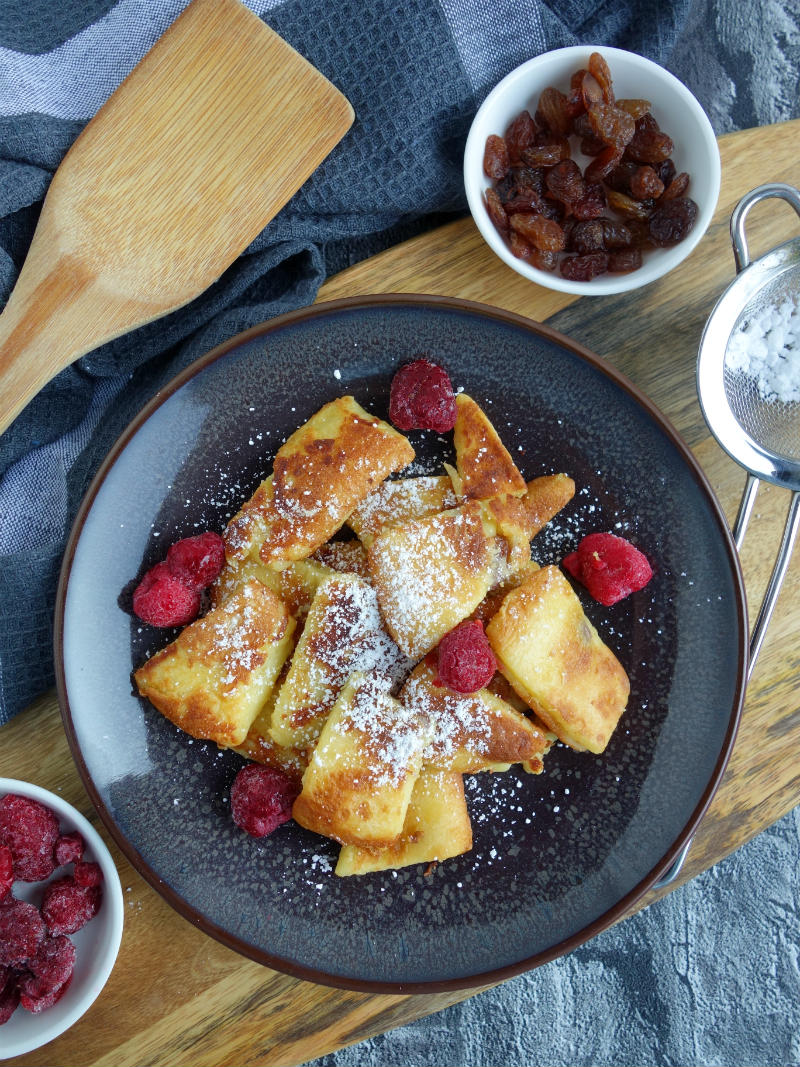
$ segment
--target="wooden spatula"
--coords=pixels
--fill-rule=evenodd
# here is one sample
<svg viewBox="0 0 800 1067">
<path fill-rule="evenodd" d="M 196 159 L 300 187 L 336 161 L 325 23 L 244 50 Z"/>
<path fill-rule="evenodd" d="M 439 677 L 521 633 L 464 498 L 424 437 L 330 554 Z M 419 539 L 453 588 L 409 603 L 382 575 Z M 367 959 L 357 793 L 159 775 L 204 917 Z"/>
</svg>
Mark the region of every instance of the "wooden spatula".
<svg viewBox="0 0 800 1067">
<path fill-rule="evenodd" d="M 86 126 L 54 174 L 27 259 L 0 321 L 0 433 L 5 429 L 37 391 L 60 370 L 100 344 L 186 304 L 212 284 L 259 233 L 345 134 L 353 120 L 353 110 L 341 92 L 237 0 L 193 0 Z"/>
</svg>

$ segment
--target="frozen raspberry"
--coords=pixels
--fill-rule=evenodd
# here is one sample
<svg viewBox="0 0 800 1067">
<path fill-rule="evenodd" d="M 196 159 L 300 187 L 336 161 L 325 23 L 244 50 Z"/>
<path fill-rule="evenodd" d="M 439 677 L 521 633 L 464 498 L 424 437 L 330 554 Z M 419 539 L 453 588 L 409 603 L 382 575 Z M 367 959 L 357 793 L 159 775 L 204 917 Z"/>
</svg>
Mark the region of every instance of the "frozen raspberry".
<svg viewBox="0 0 800 1067">
<path fill-rule="evenodd" d="M 0 845 L 0 903 L 10 891 L 14 882 L 13 867 L 13 858 L 12 853 L 9 847 L 4 845 Z"/>
<path fill-rule="evenodd" d="M 103 875 L 101 867 L 98 863 L 85 861 L 79 861 L 75 863 L 73 874 L 73 878 L 78 885 L 86 887 L 93 886 L 99 886 L 103 880 Z"/>
<path fill-rule="evenodd" d="M 188 586 L 173 574 L 166 562 L 161 562 L 149 570 L 144 576 L 133 594 L 133 609 L 136 615 L 145 622 L 157 627 L 170 627 L 183 625 L 193 620 L 198 615 L 200 608 L 200 592 Z"/>
<path fill-rule="evenodd" d="M 609 533 L 592 533 L 583 538 L 577 550 L 563 559 L 563 566 L 568 573 L 585 586 L 593 598 L 603 605 L 610 606 L 644 587 L 652 577 L 652 569 L 645 555 L 623 538 Z"/>
<path fill-rule="evenodd" d="M 0 966 L 0 1026 L 10 1019 L 19 1003 L 20 997 L 16 973 L 11 968 Z"/>
<path fill-rule="evenodd" d="M 281 771 L 259 764 L 248 764 L 238 772 L 231 791 L 231 808 L 233 819 L 236 825 L 254 837 L 262 837 L 268 835 L 280 825 L 290 820 L 293 803 L 299 791 L 295 784 Z"/>
<path fill-rule="evenodd" d="M 0 965 L 15 967 L 25 964 L 36 952 L 46 933 L 45 924 L 37 908 L 25 902 L 12 898 L 0 905 Z"/>
<path fill-rule="evenodd" d="M 7 794 L 0 802 L 0 842 L 12 851 L 14 877 L 24 881 L 37 881 L 49 877 L 55 868 L 54 847 L 59 835 L 58 820 L 52 811 L 37 801 L 14 794 Z"/>
<path fill-rule="evenodd" d="M 398 369 L 391 383 L 389 415 L 394 425 L 403 430 L 428 429 L 441 433 L 453 429 L 456 419 L 456 402 L 450 378 L 443 368 L 425 359 L 418 359 Z"/>
<path fill-rule="evenodd" d="M 442 638 L 438 647 L 438 674 L 434 681 L 435 685 L 449 688 L 460 693 L 470 693 L 478 691 L 490 682 L 496 670 L 496 661 L 480 620 L 462 622 Z"/>
<path fill-rule="evenodd" d="M 46 936 L 40 943 L 35 955 L 27 961 L 26 968 L 40 982 L 37 995 L 63 985 L 70 979 L 74 968 L 76 956 L 76 947 L 66 935 L 59 935 L 54 937 Z M 28 992 L 34 992 L 32 985 Z"/>
<path fill-rule="evenodd" d="M 171 546 L 168 551 L 166 559 L 170 572 L 183 583 L 199 592 L 211 584 L 219 576 L 225 561 L 225 550 L 223 540 L 219 534 L 209 531 L 196 536 L 184 538 Z"/>
<path fill-rule="evenodd" d="M 19 982 L 20 1003 L 23 1008 L 32 1013 L 38 1013 L 53 1006 L 65 993 L 71 981 L 71 976 L 62 984 L 52 988 L 47 987 L 41 980 L 29 975 L 24 975 Z"/>
<path fill-rule="evenodd" d="M 61 835 L 56 842 L 55 851 L 55 860 L 57 866 L 62 866 L 69 863 L 74 863 L 82 859 L 85 847 L 85 843 L 80 833 L 76 831 L 67 834 Z"/>
<path fill-rule="evenodd" d="M 52 881 L 44 891 L 42 903 L 42 917 L 51 935 L 70 934 L 80 929 L 98 913 L 102 897 L 102 889 L 98 886 L 80 886 L 71 876 Z"/>
</svg>

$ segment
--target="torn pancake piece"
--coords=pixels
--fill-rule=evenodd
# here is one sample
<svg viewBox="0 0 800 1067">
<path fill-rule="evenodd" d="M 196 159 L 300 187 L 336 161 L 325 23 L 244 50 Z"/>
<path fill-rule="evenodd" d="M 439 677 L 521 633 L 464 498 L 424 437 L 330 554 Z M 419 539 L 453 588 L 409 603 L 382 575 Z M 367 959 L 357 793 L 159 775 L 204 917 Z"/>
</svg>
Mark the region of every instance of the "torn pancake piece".
<svg viewBox="0 0 800 1067">
<path fill-rule="evenodd" d="M 385 527 L 375 538 L 368 551 L 369 568 L 387 628 L 399 647 L 413 659 L 419 660 L 431 650 L 445 634 L 474 611 L 492 584 L 496 571 L 497 546 L 492 535 L 485 530 L 479 503 L 471 502 L 460 507 L 398 525 Z"/>
<path fill-rule="evenodd" d="M 327 403 L 287 439 L 275 456 L 272 475 L 265 480 L 228 525 L 223 536 L 229 560 L 250 556 L 274 568 L 280 568 L 285 562 L 306 558 L 332 537 L 347 520 L 354 508 L 389 475 L 407 466 L 414 459 L 414 451 L 408 439 L 384 421 L 371 415 L 349 395 Z"/>
<path fill-rule="evenodd" d="M 542 759 L 552 745 L 554 737 L 489 689 L 482 689 L 470 694 L 461 694 L 436 684 L 435 652 L 415 668 L 400 692 L 400 701 L 429 719 L 431 737 L 423 756 L 423 766 L 462 773 L 506 770 L 511 764 Z"/>
<path fill-rule="evenodd" d="M 408 520 L 422 518 L 456 507 L 458 503 L 450 479 L 447 475 L 438 475 L 389 480 L 385 481 L 360 504 L 355 509 L 347 521 L 365 547 L 369 547 L 377 534 L 386 526 L 402 524 Z"/>
<path fill-rule="evenodd" d="M 546 566 L 535 572 L 520 586 L 508 593 L 501 607 L 486 627 L 486 633 L 502 672 L 518 694 L 562 742 L 579 751 L 603 752 L 626 706 L 631 687 L 626 672 L 612 651 L 605 645 L 584 613 L 580 600 L 563 574 L 554 566 Z"/>
<path fill-rule="evenodd" d="M 271 738 L 281 746 L 309 750 L 316 742 L 325 719 L 346 682 L 354 672 L 377 672 L 387 677 L 391 686 L 407 673 L 411 665 L 384 628 L 376 594 L 369 582 L 355 574 L 334 574 L 319 587 L 307 616 L 304 629 L 295 649 L 287 675 L 277 694 L 272 719 Z"/>
<path fill-rule="evenodd" d="M 466 803 L 462 776 L 455 772 L 423 768 L 413 788 L 402 832 L 395 841 L 379 850 L 368 849 L 353 845 L 345 845 L 341 849 L 335 872 L 339 876 L 358 875 L 376 871 L 395 869 L 416 864 L 441 861 L 469 851 L 472 847 L 472 831 Z"/>
<path fill-rule="evenodd" d="M 389 694 L 384 678 L 356 673 L 342 690 L 327 719 L 303 777 L 301 792 L 294 804 L 293 817 L 300 825 L 345 844 L 352 844 L 374 849 L 384 848 L 393 842 L 402 832 L 412 791 L 420 771 L 423 751 L 428 740 L 428 724 L 417 712 L 405 707 Z"/>
<path fill-rule="evenodd" d="M 457 415 L 454 430 L 454 444 L 456 456 L 457 492 L 461 498 L 485 500 L 504 495 L 522 496 L 526 490 L 525 480 L 486 414 L 477 403 L 464 392 L 456 396 Z"/>
<path fill-rule="evenodd" d="M 281 598 L 256 580 L 250 580 L 205 616 L 186 627 L 172 643 L 149 659 L 134 675 L 139 692 L 170 720 L 193 737 L 212 740 L 221 746 L 237 746 L 244 741 L 252 723 L 268 699 L 274 684 L 291 650 L 295 622 Z"/>
</svg>

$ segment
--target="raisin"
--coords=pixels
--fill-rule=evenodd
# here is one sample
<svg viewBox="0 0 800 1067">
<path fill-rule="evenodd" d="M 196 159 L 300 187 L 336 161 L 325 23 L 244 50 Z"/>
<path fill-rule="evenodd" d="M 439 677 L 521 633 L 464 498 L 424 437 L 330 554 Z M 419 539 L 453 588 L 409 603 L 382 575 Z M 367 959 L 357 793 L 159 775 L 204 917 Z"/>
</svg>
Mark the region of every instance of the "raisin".
<svg viewBox="0 0 800 1067">
<path fill-rule="evenodd" d="M 54 850 L 59 834 L 58 820 L 51 810 L 35 800 L 15 794 L 7 794 L 0 802 L 0 843 L 9 848 L 12 854 L 14 877 L 23 881 L 33 882 L 49 877 L 55 868 Z"/>
<path fill-rule="evenodd" d="M 642 99 L 617 99 L 616 106 L 627 112 L 636 120 L 642 117 L 650 111 L 651 105 L 649 101 Z"/>
<path fill-rule="evenodd" d="M 209 586 L 221 573 L 225 560 L 225 547 L 221 535 L 211 531 L 207 531 L 201 534 L 181 539 L 169 548 L 166 559 L 170 572 L 187 586 L 199 592 Z"/>
<path fill-rule="evenodd" d="M 607 198 L 609 207 L 627 218 L 647 219 L 651 215 L 652 205 L 647 201 L 638 201 L 622 193 L 612 189 L 608 191 Z"/>
<path fill-rule="evenodd" d="M 631 179 L 637 168 L 635 163 L 625 160 L 621 160 L 604 178 L 606 185 L 615 190 L 623 193 L 630 194 L 630 185 Z"/>
<path fill-rule="evenodd" d="M 625 154 L 626 158 L 638 163 L 656 163 L 664 161 L 673 154 L 674 145 L 670 137 L 661 131 L 650 112 L 635 121 L 635 132 L 627 144 Z"/>
<path fill-rule="evenodd" d="M 505 177 L 510 168 L 509 152 L 505 141 L 502 137 L 493 134 L 488 137 L 485 146 L 483 162 L 484 173 L 493 180 L 499 180 Z"/>
<path fill-rule="evenodd" d="M 558 264 L 558 253 L 550 251 L 542 250 L 529 246 L 531 250 L 530 261 L 533 266 L 549 272 L 554 272 Z"/>
<path fill-rule="evenodd" d="M 587 281 L 607 271 L 609 255 L 601 250 L 583 255 L 568 257 L 561 262 L 560 269 L 562 276 L 567 279 L 577 281 Z"/>
<path fill-rule="evenodd" d="M 622 154 L 622 150 L 612 146 L 608 146 L 588 165 L 584 173 L 585 180 L 589 183 L 595 183 L 601 181 L 611 172 L 616 168 L 620 161 Z"/>
<path fill-rule="evenodd" d="M 444 635 L 438 646 L 438 672 L 433 685 L 449 688 L 460 693 L 474 693 L 485 687 L 491 680 L 497 668 L 496 661 L 480 620 L 466 620 Z"/>
<path fill-rule="evenodd" d="M 589 65 L 589 70 L 600 86 L 605 102 L 610 105 L 614 105 L 615 101 L 615 95 L 613 90 L 612 79 L 609 67 L 603 56 L 599 52 L 594 52 L 590 54 Z"/>
<path fill-rule="evenodd" d="M 602 184 L 598 182 L 586 183 L 584 197 L 571 205 L 572 215 L 579 220 L 598 218 L 603 215 L 606 208 L 606 195 Z"/>
<path fill-rule="evenodd" d="M 456 417 L 455 396 L 449 376 L 443 367 L 421 358 L 401 367 L 395 374 L 391 384 L 389 414 L 394 425 L 403 430 L 418 429 L 428 429 L 441 433 L 454 428 Z"/>
<path fill-rule="evenodd" d="M 635 134 L 636 126 L 635 120 L 626 112 L 613 106 L 601 103 L 595 105 L 587 111 L 594 135 L 605 143 L 619 149 L 624 149 L 629 143 Z"/>
<path fill-rule="evenodd" d="M 604 605 L 610 606 L 645 586 L 652 577 L 652 569 L 645 555 L 623 538 L 609 533 L 592 533 L 583 538 L 576 551 L 564 558 L 562 563 L 565 570 L 584 585 L 595 600 Z"/>
<path fill-rule="evenodd" d="M 608 269 L 609 273 L 626 273 L 638 269 L 642 264 L 642 256 L 641 249 L 637 248 L 625 248 L 619 250 L 610 252 L 609 257 Z"/>
<path fill-rule="evenodd" d="M 585 112 L 580 114 L 573 120 L 572 131 L 575 135 L 583 139 L 597 139 L 588 116 Z"/>
<path fill-rule="evenodd" d="M 601 141 L 593 137 L 582 137 L 580 144 L 580 150 L 583 155 L 595 157 L 605 150 L 607 146 Z"/>
<path fill-rule="evenodd" d="M 603 88 L 592 72 L 586 71 L 583 76 L 581 83 L 581 91 L 585 110 L 588 112 L 595 106 L 606 102 L 604 96 Z"/>
<path fill-rule="evenodd" d="M 522 151 L 532 144 L 537 131 L 533 118 L 528 111 L 524 110 L 512 121 L 505 133 L 505 140 L 511 165 L 519 165 L 522 161 Z"/>
<path fill-rule="evenodd" d="M 556 88 L 550 87 L 544 90 L 540 96 L 537 114 L 541 115 L 543 125 L 549 130 L 560 137 L 567 137 L 571 131 L 572 119 L 566 96 Z"/>
<path fill-rule="evenodd" d="M 615 220 L 609 219 L 602 219 L 604 242 L 604 247 L 608 250 L 616 250 L 630 247 L 633 243 L 633 234 L 629 224 L 624 224 Z"/>
<path fill-rule="evenodd" d="M 485 192 L 484 197 L 488 215 L 494 226 L 503 237 L 507 240 L 510 227 L 506 211 L 496 191 L 492 188 L 488 188 Z"/>
<path fill-rule="evenodd" d="M 560 138 L 553 134 L 537 135 L 536 142 L 522 151 L 522 160 L 531 167 L 543 167 L 552 166 L 562 161 L 570 158 L 570 146 L 567 138 Z"/>
<path fill-rule="evenodd" d="M 570 159 L 559 163 L 546 171 L 545 180 L 548 192 L 554 198 L 569 205 L 581 199 L 585 193 L 585 183 L 579 167 L 574 161 Z"/>
<path fill-rule="evenodd" d="M 281 771 L 264 765 L 252 763 L 245 766 L 238 772 L 231 790 L 231 812 L 235 824 L 253 837 L 263 837 L 273 832 L 279 826 L 291 819 L 292 806 L 299 792 L 297 784 Z"/>
<path fill-rule="evenodd" d="M 577 222 L 570 232 L 569 250 L 582 254 L 606 250 L 603 221 L 601 219 Z"/>
<path fill-rule="evenodd" d="M 670 157 L 665 160 L 651 164 L 666 188 L 670 184 L 677 174 L 677 170 L 673 160 Z"/>
<path fill-rule="evenodd" d="M 667 186 L 662 194 L 660 199 L 662 203 L 680 197 L 684 196 L 689 187 L 690 179 L 689 173 L 682 172 L 674 177 Z"/>
<path fill-rule="evenodd" d="M 519 233 L 515 230 L 511 230 L 509 241 L 512 254 L 524 261 L 532 261 L 534 249 L 532 245 Z"/>
<path fill-rule="evenodd" d="M 650 198 L 658 198 L 664 191 L 664 185 L 658 175 L 652 167 L 644 165 L 636 168 L 631 178 L 631 194 L 633 198 L 641 201 Z"/>
<path fill-rule="evenodd" d="M 520 234 L 537 249 L 556 252 L 563 250 L 565 241 L 563 229 L 558 223 L 541 215 L 529 215 L 515 214 L 510 217 L 510 222 L 513 229 Z"/>
<path fill-rule="evenodd" d="M 677 244 L 685 238 L 693 227 L 697 217 L 698 209 L 694 201 L 686 197 L 678 197 L 668 201 L 656 209 L 649 220 L 649 233 L 652 240 L 658 247 L 667 247 Z"/>
</svg>

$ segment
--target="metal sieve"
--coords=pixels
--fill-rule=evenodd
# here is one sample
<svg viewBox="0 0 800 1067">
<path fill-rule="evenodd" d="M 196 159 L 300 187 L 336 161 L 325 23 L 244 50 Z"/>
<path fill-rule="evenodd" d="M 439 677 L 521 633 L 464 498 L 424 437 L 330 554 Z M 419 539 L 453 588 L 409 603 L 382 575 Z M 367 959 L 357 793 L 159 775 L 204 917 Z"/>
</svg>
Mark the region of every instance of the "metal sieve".
<svg viewBox="0 0 800 1067">
<path fill-rule="evenodd" d="M 740 552 L 761 479 L 793 491 L 781 543 L 750 640 L 747 676 L 749 680 L 764 639 L 791 556 L 800 523 L 800 402 L 787 402 L 763 396 L 754 377 L 737 368 L 731 357 L 731 341 L 734 333 L 761 312 L 788 299 L 800 305 L 800 236 L 779 246 L 751 263 L 745 233 L 745 219 L 754 205 L 773 196 L 788 201 L 800 217 L 800 191 L 781 182 L 759 186 L 742 198 L 733 212 L 730 225 L 737 275 L 718 301 L 707 322 L 700 341 L 697 370 L 697 387 L 700 404 L 710 430 L 723 449 L 747 471 L 747 479 L 733 530 L 735 545 Z M 655 884 L 654 889 L 666 888 L 678 878 L 692 842 L 691 837 L 665 875 Z M 800 346 L 793 355 L 800 361 Z"/>
<path fill-rule="evenodd" d="M 787 569 L 800 523 L 800 401 L 785 401 L 759 387 L 756 377 L 738 368 L 731 356 L 731 341 L 737 330 L 765 310 L 789 300 L 800 306 L 800 236 L 777 247 L 751 263 L 745 233 L 745 221 L 752 206 L 773 196 L 789 202 L 800 217 L 800 191 L 786 184 L 774 183 L 757 187 L 740 200 L 731 217 L 731 234 L 738 275 L 716 304 L 705 327 L 700 343 L 697 370 L 698 397 L 708 426 L 719 444 L 748 474 L 733 531 L 737 551 L 741 549 L 761 479 L 793 492 L 781 543 L 750 639 L 748 680 L 752 673 Z M 800 360 L 800 339 L 788 358 Z"/>
</svg>

